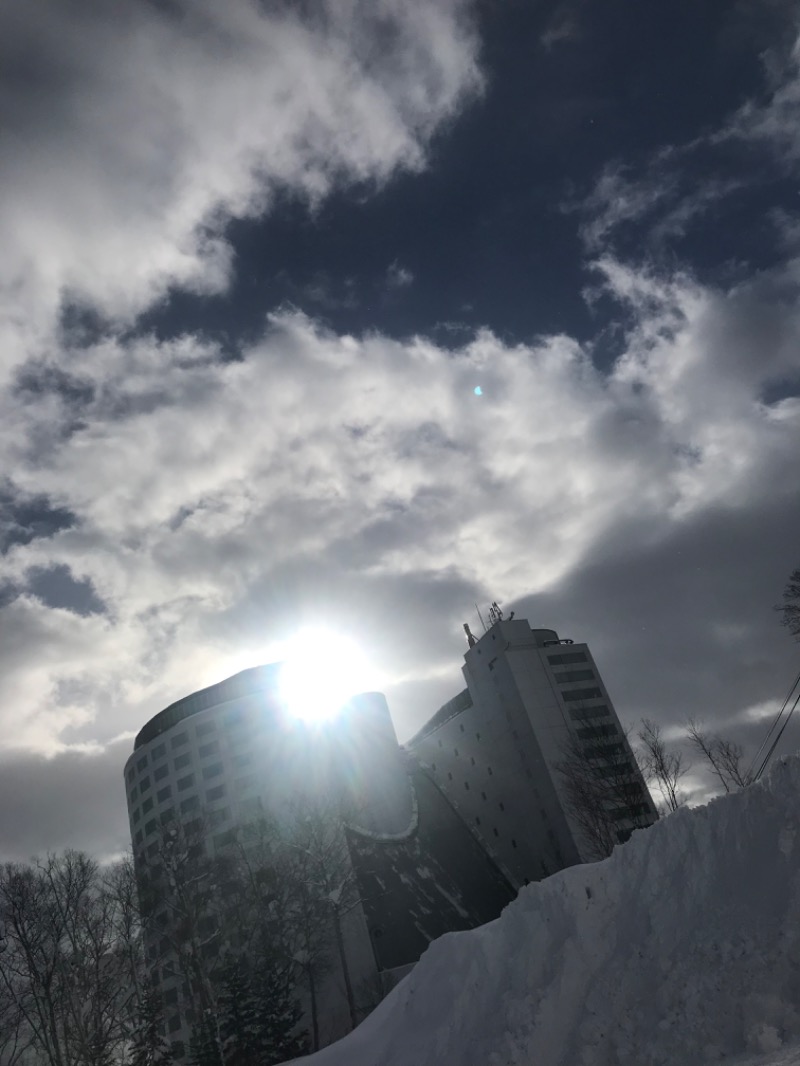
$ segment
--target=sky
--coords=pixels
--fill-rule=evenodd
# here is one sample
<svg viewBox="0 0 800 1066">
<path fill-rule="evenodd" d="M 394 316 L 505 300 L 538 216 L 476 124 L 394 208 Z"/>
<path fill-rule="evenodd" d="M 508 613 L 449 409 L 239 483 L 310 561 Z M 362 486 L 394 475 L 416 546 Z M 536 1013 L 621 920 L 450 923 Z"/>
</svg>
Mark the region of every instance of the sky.
<svg viewBox="0 0 800 1066">
<path fill-rule="evenodd" d="M 124 0 L 116 5 L 35 0 L 0 6 L 0 859 L 74 846 L 112 856 L 128 843 L 122 769 L 140 725 L 172 700 L 269 658 L 300 629 L 324 627 L 361 645 L 404 741 L 462 684 L 463 624 L 492 601 L 591 647 L 623 723 L 653 718 L 674 738 L 692 716 L 754 751 L 798 670 L 798 648 L 774 611 L 800 550 L 800 7 L 782 0 L 607 0 L 369 0 Z M 695 766 L 686 782 L 696 801 L 710 788 Z"/>
</svg>

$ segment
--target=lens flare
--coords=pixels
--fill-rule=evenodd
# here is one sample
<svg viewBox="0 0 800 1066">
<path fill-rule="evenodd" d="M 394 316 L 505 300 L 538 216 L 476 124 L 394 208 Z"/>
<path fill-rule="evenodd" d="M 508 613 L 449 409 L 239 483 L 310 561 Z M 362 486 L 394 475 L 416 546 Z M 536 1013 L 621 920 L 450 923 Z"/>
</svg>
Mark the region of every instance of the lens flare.
<svg viewBox="0 0 800 1066">
<path fill-rule="evenodd" d="M 353 695 L 370 689 L 367 663 L 364 655 L 352 640 L 331 632 L 311 630 L 300 633 L 288 643 L 283 653 L 280 684 L 281 696 L 289 715 L 311 722 L 322 722 L 335 716 Z"/>
</svg>

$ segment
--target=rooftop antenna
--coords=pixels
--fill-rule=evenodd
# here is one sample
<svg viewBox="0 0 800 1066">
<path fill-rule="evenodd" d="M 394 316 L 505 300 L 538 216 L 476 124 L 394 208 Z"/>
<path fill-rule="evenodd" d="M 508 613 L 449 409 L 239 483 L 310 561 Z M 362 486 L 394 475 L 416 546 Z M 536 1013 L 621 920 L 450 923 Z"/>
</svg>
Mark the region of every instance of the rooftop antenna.
<svg viewBox="0 0 800 1066">
<path fill-rule="evenodd" d="M 483 628 L 485 634 L 488 630 L 488 629 L 479 609 L 477 603 L 475 605 L 478 616 Z"/>
</svg>

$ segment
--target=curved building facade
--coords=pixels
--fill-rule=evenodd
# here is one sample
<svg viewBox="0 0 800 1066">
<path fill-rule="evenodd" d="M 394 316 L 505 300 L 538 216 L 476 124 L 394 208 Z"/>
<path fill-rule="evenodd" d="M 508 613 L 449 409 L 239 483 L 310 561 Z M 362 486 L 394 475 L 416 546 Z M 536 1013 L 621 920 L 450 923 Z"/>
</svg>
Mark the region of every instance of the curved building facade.
<svg viewBox="0 0 800 1066">
<path fill-rule="evenodd" d="M 380 692 L 355 695 L 336 717 L 321 727 L 288 716 L 280 695 L 280 664 L 252 668 L 171 704 L 142 727 L 124 770 L 136 874 L 145 884 L 172 824 L 195 828 L 205 855 L 222 854 L 241 838 L 241 829 L 265 814 L 279 821 L 297 799 L 333 797 L 348 816 L 341 830 L 359 902 L 348 912 L 342 928 L 351 985 L 373 990 L 371 1003 L 417 960 L 429 942 L 443 933 L 477 926 L 495 918 L 522 885 L 593 857 L 572 814 L 559 764 L 567 741 L 582 747 L 601 773 L 622 774 L 630 800 L 612 812 L 617 840 L 655 820 L 656 812 L 588 646 L 562 639 L 552 629 L 532 629 L 525 620 L 504 620 L 498 611 L 489 630 L 476 640 L 470 632 L 463 671 L 467 687 L 444 705 L 405 747 L 399 747 L 387 702 Z M 147 941 L 148 962 L 164 1002 L 167 1035 L 179 1060 L 186 1055 L 198 1007 L 168 939 L 158 934 L 158 905 Z M 333 967 L 318 1002 L 322 1044 L 335 1039 L 352 1027 L 343 971 Z M 170 902 L 162 886 L 164 912 Z"/>
</svg>

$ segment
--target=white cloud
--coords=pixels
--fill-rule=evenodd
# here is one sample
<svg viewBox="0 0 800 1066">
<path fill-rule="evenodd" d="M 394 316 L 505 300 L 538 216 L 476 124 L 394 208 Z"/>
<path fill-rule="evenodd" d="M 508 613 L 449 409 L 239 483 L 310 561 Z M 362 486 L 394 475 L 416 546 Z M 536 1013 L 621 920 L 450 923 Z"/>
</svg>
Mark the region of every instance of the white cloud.
<svg viewBox="0 0 800 1066">
<path fill-rule="evenodd" d="M 130 0 L 107 10 L 98 6 L 34 0 L 4 8 L 0 38 L 0 67 L 5 73 L 3 120 L 6 146 L 0 162 L 0 304 L 6 365 L 47 344 L 52 317 L 65 292 L 111 317 L 130 318 L 174 286 L 211 293 L 226 286 L 232 266 L 223 228 L 228 218 L 263 212 L 278 189 L 286 188 L 316 203 L 338 182 L 383 182 L 396 170 L 423 167 L 428 138 L 481 85 L 467 4 L 461 1 L 384 0 L 367 6 L 339 0 L 306 8 L 291 4 L 263 6 L 252 0 L 231 0 L 223 6 L 209 0 L 155 6 Z"/>
<path fill-rule="evenodd" d="M 390 264 L 387 273 L 387 285 L 391 288 L 403 288 L 413 283 L 414 279 L 414 274 L 408 269 L 402 266 L 396 260 Z"/>
<path fill-rule="evenodd" d="M 465 609 L 476 586 L 501 599 L 553 586 L 609 539 L 665 538 L 720 507 L 748 511 L 800 490 L 795 459 L 800 436 L 800 405 L 789 399 L 771 407 L 759 399 L 765 383 L 794 366 L 800 327 L 791 270 L 722 292 L 701 286 L 687 277 L 638 273 L 613 260 L 600 263 L 607 288 L 634 319 L 625 352 L 609 375 L 598 372 L 586 351 L 565 335 L 511 348 L 487 331 L 453 352 L 421 338 L 404 344 L 376 335 L 360 339 L 333 335 L 299 313 L 273 315 L 266 335 L 237 362 L 221 363 L 209 347 L 189 338 L 161 346 L 150 339 L 111 341 L 70 353 L 71 372 L 94 387 L 94 399 L 79 413 L 86 427 L 65 437 L 59 424 L 73 422 L 76 412 L 54 408 L 52 399 L 0 411 L 6 455 L 15 454 L 18 485 L 56 500 L 79 516 L 82 527 L 14 548 L 6 558 L 6 577 L 21 583 L 28 568 L 61 563 L 91 582 L 110 614 L 77 620 L 23 598 L 11 607 L 20 639 L 0 704 L 14 710 L 18 739 L 51 751 L 63 725 L 77 726 L 74 702 L 57 711 L 51 699 L 55 680 L 85 682 L 78 705 L 101 720 L 101 699 L 117 700 L 110 734 L 135 727 L 133 708 L 198 685 L 262 655 L 286 623 L 295 596 L 311 612 L 318 583 L 318 609 L 361 598 L 366 640 L 386 625 L 400 632 L 425 605 L 396 603 L 387 613 L 380 591 L 420 575 L 452 572 L 457 589 L 447 609 Z M 272 590 L 277 613 L 259 612 L 255 589 Z M 40 449 L 26 460 L 16 445 L 21 438 L 40 440 Z M 440 650 L 418 661 L 418 672 L 437 672 Z M 391 665 L 391 651 L 375 640 L 374 655 Z M 358 612 L 343 610 L 345 624 L 358 627 Z M 387 665 L 387 685 L 405 668 Z"/>
</svg>

